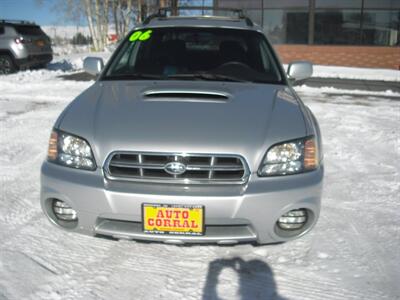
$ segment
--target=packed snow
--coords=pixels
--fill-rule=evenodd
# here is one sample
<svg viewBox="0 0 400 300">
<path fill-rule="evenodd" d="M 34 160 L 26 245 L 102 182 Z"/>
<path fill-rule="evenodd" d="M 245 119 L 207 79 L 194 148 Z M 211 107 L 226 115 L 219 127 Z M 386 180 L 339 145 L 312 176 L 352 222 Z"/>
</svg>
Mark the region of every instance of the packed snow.
<svg viewBox="0 0 400 300">
<path fill-rule="evenodd" d="M 107 62 L 112 53 L 115 49 L 116 45 L 111 45 L 106 47 L 104 51 L 91 53 L 89 51 L 89 46 L 82 46 L 64 45 L 62 46 L 57 46 L 53 48 L 54 54 L 54 58 L 52 62 L 47 65 L 48 70 L 74 71 L 76 72 L 83 71 L 83 62 L 86 57 L 91 56 L 102 58 L 104 62 Z"/>
<path fill-rule="evenodd" d="M 313 65 L 313 77 L 320 78 L 346 79 L 359 80 L 379 81 L 396 82 L 400 82 L 400 70 L 389 69 L 369 68 L 347 67 L 333 66 L 317 65 Z M 285 64 L 283 68 L 287 69 L 288 65 Z"/>
<path fill-rule="evenodd" d="M 335 91 L 297 87 L 299 94 L 319 120 L 323 134 L 326 172 L 321 215 L 318 223 L 312 232 L 297 240 L 283 244 L 262 246 L 245 245 L 229 246 L 177 246 L 154 243 L 140 243 L 129 241 L 113 241 L 65 232 L 51 225 L 42 212 L 39 203 L 39 183 L 40 165 L 45 158 L 50 131 L 57 116 L 69 102 L 93 83 L 63 80 L 57 76 L 74 72 L 81 67 L 82 56 L 76 55 L 77 63 L 73 65 L 74 57 L 65 58 L 65 62 L 72 64 L 71 68 L 53 66 L 46 70 L 26 71 L 0 78 L 0 299 L 159 299 L 386 299 L 400 299 L 400 215 L 399 204 L 400 182 L 400 96 L 396 94 L 367 94 L 357 91 L 352 94 Z"/>
<path fill-rule="evenodd" d="M 366 91 L 354 89 L 340 89 L 332 87 L 319 87 L 321 88 L 310 87 L 305 84 L 296 87 L 296 91 L 300 93 L 315 94 L 328 94 L 343 95 L 366 96 L 375 96 L 379 97 L 381 96 L 385 97 L 400 98 L 400 93 L 392 91 L 393 90 L 388 89 L 385 91 Z"/>
<path fill-rule="evenodd" d="M 328 78 L 353 79 L 364 80 L 385 81 L 400 82 L 400 70 L 383 69 L 375 68 L 365 68 L 345 67 L 331 66 L 315 65 L 314 68 L 313 77 Z M 400 69 L 400 62 L 399 67 Z"/>
</svg>

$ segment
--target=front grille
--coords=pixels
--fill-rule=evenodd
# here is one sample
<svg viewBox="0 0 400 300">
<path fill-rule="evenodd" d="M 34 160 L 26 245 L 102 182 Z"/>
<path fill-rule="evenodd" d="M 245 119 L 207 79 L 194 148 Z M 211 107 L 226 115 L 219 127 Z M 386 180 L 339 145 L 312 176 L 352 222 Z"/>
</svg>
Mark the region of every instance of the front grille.
<svg viewBox="0 0 400 300">
<path fill-rule="evenodd" d="M 114 152 L 109 157 L 106 162 L 104 170 L 107 178 L 111 180 L 124 180 L 137 181 L 160 182 L 168 182 L 190 184 L 212 183 L 241 184 L 246 182 L 249 174 L 247 166 L 243 158 L 236 155 L 211 155 L 199 154 L 194 155 L 190 154 L 148 153 L 124 152 Z M 167 170 L 167 166 L 174 162 L 179 163 L 184 165 L 184 170 L 180 175 Z"/>
</svg>

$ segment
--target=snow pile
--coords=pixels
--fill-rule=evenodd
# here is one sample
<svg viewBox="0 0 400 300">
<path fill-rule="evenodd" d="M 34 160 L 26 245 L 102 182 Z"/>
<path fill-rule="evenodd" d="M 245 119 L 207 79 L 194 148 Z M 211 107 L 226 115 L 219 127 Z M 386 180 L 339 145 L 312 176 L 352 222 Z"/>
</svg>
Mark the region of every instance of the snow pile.
<svg viewBox="0 0 400 300">
<path fill-rule="evenodd" d="M 90 52 L 90 46 L 88 45 L 78 45 L 67 44 L 63 45 L 58 45 L 52 46 L 54 56 L 63 56 L 73 54 L 83 53 L 87 53 Z"/>
<path fill-rule="evenodd" d="M 83 65 L 82 61 L 78 61 L 74 64 L 72 64 L 72 62 L 65 59 L 61 59 L 63 60 L 59 60 L 53 61 L 47 65 L 47 69 L 50 70 L 54 70 L 69 71 L 79 69 L 81 69 Z"/>
<path fill-rule="evenodd" d="M 390 97 L 396 97 L 400 98 L 400 93 L 394 92 L 392 90 L 380 91 L 371 91 L 353 90 L 339 89 L 332 87 L 324 87 L 318 88 L 310 87 L 305 84 L 303 85 L 294 87 L 297 92 L 299 92 L 311 94 L 325 94 L 348 95 L 365 96 Z"/>
<path fill-rule="evenodd" d="M 107 62 L 112 53 L 108 48 L 102 52 L 91 52 L 85 51 L 79 52 L 73 52 L 76 50 L 70 49 L 71 51 L 67 55 L 63 55 L 59 57 L 55 56 L 52 62 L 47 65 L 47 69 L 55 71 L 59 70 L 64 71 L 82 71 L 83 67 L 83 62 L 85 58 L 90 56 L 94 57 L 98 57 L 102 58 L 104 62 Z"/>
<path fill-rule="evenodd" d="M 371 68 L 367 68 L 345 67 L 333 66 L 313 65 L 313 73 L 312 77 L 321 78 L 328 78 L 347 79 L 364 80 L 381 81 L 396 82 L 400 82 L 400 70 L 383 69 Z M 284 63 L 284 69 L 287 70 L 288 65 Z"/>
<path fill-rule="evenodd" d="M 365 80 L 384 81 L 400 82 L 400 70 L 365 68 L 341 67 L 333 66 L 329 66 L 315 65 L 314 68 L 313 77 L 328 78 L 353 79 Z"/>
</svg>

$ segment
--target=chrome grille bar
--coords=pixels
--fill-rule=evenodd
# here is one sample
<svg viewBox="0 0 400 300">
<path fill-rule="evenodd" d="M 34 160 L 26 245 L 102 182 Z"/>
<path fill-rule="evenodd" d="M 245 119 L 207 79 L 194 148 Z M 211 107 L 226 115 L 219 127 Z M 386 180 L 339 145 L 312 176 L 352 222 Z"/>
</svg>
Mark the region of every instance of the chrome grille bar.
<svg viewBox="0 0 400 300">
<path fill-rule="evenodd" d="M 210 180 L 214 177 L 213 176 L 214 173 L 212 168 L 213 168 L 215 164 L 215 157 L 214 155 L 211 159 L 210 166 L 211 169 L 209 171 L 209 178 Z"/>
<path fill-rule="evenodd" d="M 104 172 L 106 177 L 111 180 L 126 180 L 131 181 L 172 183 L 195 184 L 212 184 L 216 183 L 229 184 L 242 184 L 247 182 L 250 173 L 247 165 L 243 157 L 236 155 L 206 154 L 188 154 L 164 153 L 140 152 L 134 152 L 116 151 L 109 155 L 104 166 Z M 172 174 L 166 171 L 166 165 L 173 162 L 177 162 L 185 165 L 185 171 L 181 174 Z"/>
<path fill-rule="evenodd" d="M 138 158 L 139 164 L 142 164 L 143 163 L 142 156 L 141 154 L 138 154 Z M 143 168 L 140 168 L 140 175 L 142 178 L 144 174 L 143 173 Z"/>
</svg>

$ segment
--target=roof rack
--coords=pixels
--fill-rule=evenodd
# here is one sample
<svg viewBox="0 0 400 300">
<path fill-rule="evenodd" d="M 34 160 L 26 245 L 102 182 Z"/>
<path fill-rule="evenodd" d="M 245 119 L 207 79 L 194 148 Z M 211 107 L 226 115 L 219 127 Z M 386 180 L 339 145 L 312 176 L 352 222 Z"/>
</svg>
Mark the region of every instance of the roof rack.
<svg viewBox="0 0 400 300">
<path fill-rule="evenodd" d="M 238 19 L 242 19 L 245 20 L 246 24 L 251 27 L 255 26 L 254 25 L 253 21 L 248 17 L 245 15 L 242 9 L 219 8 L 211 7 L 203 7 L 187 6 L 183 6 L 181 7 L 174 8 L 168 7 L 164 8 L 160 8 L 157 13 L 153 14 L 148 17 L 143 21 L 143 25 L 148 25 L 153 19 L 158 18 L 167 18 L 168 16 L 168 12 L 173 12 L 177 10 L 189 10 L 204 11 L 208 10 L 221 11 L 229 11 L 233 13 L 237 13 Z"/>
<path fill-rule="evenodd" d="M 7 23 L 12 24 L 29 25 L 36 25 L 36 23 L 34 22 L 23 20 L 18 20 L 4 19 L 0 19 L 0 23 Z"/>
</svg>

